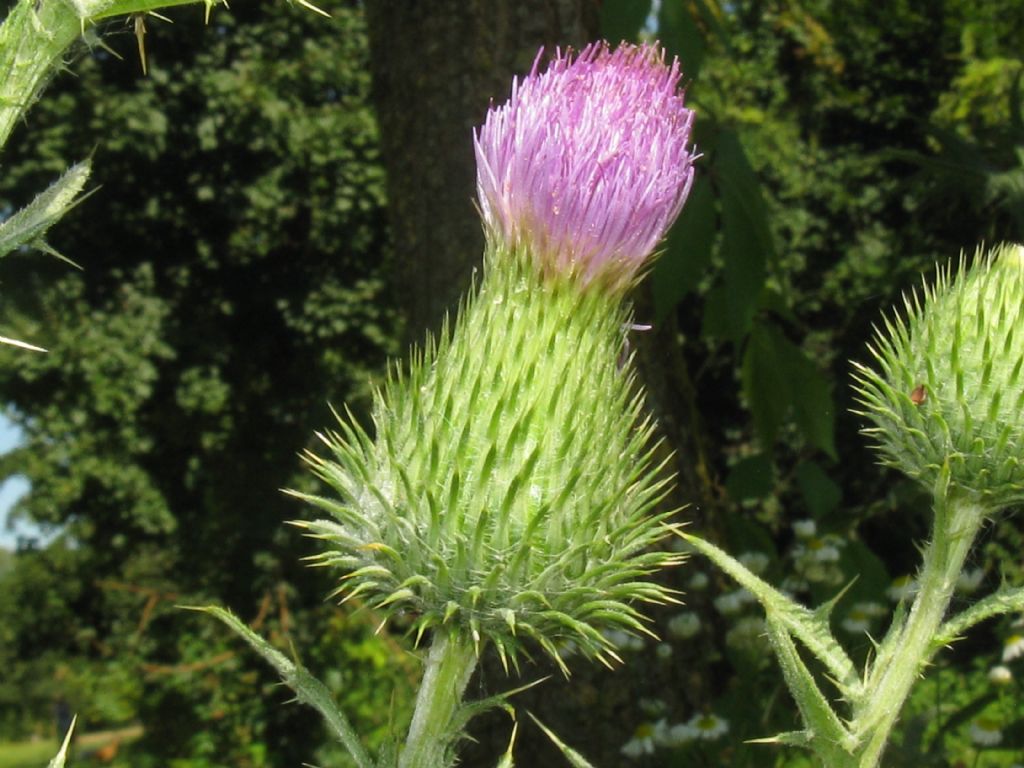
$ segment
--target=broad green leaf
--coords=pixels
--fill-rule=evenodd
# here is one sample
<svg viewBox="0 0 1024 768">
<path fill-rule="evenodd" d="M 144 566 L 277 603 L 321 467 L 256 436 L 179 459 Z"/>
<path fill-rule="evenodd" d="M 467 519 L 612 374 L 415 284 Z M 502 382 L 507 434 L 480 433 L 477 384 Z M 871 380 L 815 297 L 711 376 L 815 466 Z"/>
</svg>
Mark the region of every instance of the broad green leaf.
<svg viewBox="0 0 1024 768">
<path fill-rule="evenodd" d="M 704 306 L 702 320 L 702 334 L 706 337 L 716 339 L 724 339 L 729 337 L 730 331 L 730 322 L 729 318 L 730 310 L 729 298 L 724 284 L 720 283 L 709 290 L 704 298 Z"/>
<path fill-rule="evenodd" d="M 825 517 L 835 509 L 841 500 L 842 493 L 840 488 L 825 472 L 818 463 L 810 461 L 800 462 L 795 471 L 796 479 L 807 509 L 815 519 L 821 519 Z"/>
<path fill-rule="evenodd" d="M 52 249 L 45 245 L 44 238 L 47 231 L 69 210 L 81 200 L 80 194 L 86 183 L 91 169 L 90 160 L 85 160 L 71 167 L 68 171 L 24 208 L 11 216 L 0 225 L 0 257 L 5 255 L 24 245 L 32 245 L 58 256 Z"/>
<path fill-rule="evenodd" d="M 830 384 L 815 364 L 801 349 L 779 335 L 782 342 L 782 352 L 789 358 L 787 367 L 792 373 L 792 390 L 791 394 L 795 420 L 802 433 L 809 443 L 824 452 L 833 459 L 837 458 L 834 440 L 835 409 Z"/>
<path fill-rule="evenodd" d="M 682 2 L 662 2 L 658 17 L 658 37 L 669 55 L 678 57 L 685 77 L 689 80 L 695 80 L 700 70 L 706 47 L 705 39 L 692 14 L 692 4 Z"/>
<path fill-rule="evenodd" d="M 748 340 L 744 354 L 741 373 L 742 386 L 753 417 L 754 427 L 762 446 L 767 450 L 773 444 L 792 404 L 792 371 L 787 369 L 788 357 L 779 351 L 779 333 L 769 325 L 757 325 L 753 329 Z"/>
<path fill-rule="evenodd" d="M 800 348 L 787 339 L 777 327 L 766 324 L 759 324 L 751 330 L 744 356 L 741 378 L 752 414 L 756 433 L 766 448 L 774 441 L 783 422 L 790 411 L 807 442 L 834 458 L 834 406 L 828 381 Z"/>
<path fill-rule="evenodd" d="M 822 662 L 843 694 L 849 699 L 860 698 L 861 682 L 852 662 L 832 635 L 830 630 L 827 610 L 813 611 L 799 604 L 777 590 L 721 549 L 698 537 L 680 532 L 681 537 L 709 559 L 757 598 L 764 608 L 768 618 L 778 622 L 791 635 L 802 642 L 812 654 Z"/>
<path fill-rule="evenodd" d="M 184 606 L 189 610 L 204 612 L 220 620 L 241 637 L 279 673 L 286 684 L 295 691 L 297 699 L 319 711 L 331 730 L 347 750 L 359 768 L 373 768 L 374 764 L 345 716 L 338 708 L 328 689 L 302 666 L 290 660 L 247 626 L 231 612 L 217 606 Z"/>
<path fill-rule="evenodd" d="M 766 286 L 761 296 L 760 308 L 769 313 L 776 315 L 787 323 L 797 326 L 801 325 L 801 321 L 786 301 L 784 297 L 778 290 Z"/>
<path fill-rule="evenodd" d="M 67 757 L 67 753 L 69 748 L 77 720 L 77 715 L 72 720 L 65 737 L 61 748 L 58 753 L 49 763 L 47 768 L 64 768 Z"/>
<path fill-rule="evenodd" d="M 562 753 L 573 768 L 594 768 L 594 766 L 576 751 L 562 742 L 557 735 L 548 728 L 537 718 L 532 713 L 528 713 L 531 718 L 548 737 Z"/>
<path fill-rule="evenodd" d="M 765 497 L 771 494 L 774 487 L 774 471 L 770 456 L 762 453 L 742 459 L 732 467 L 726 480 L 726 488 L 731 498 L 737 501 Z"/>
<path fill-rule="evenodd" d="M 614 45 L 620 41 L 636 41 L 651 9 L 650 0 L 604 0 L 600 7 L 600 29 L 602 38 L 611 41 Z"/>
<path fill-rule="evenodd" d="M 721 203 L 723 239 L 722 252 L 725 264 L 724 277 L 730 304 L 729 322 L 730 338 L 737 343 L 749 332 L 765 280 L 767 263 L 774 259 L 774 248 L 759 182 L 751 166 L 738 135 L 734 131 L 724 130 L 718 134 L 713 162 Z"/>
<path fill-rule="evenodd" d="M 698 176 L 678 221 L 670 230 L 664 252 L 655 263 L 651 276 L 656 318 L 661 320 L 695 287 L 710 265 L 717 228 L 714 197 L 710 182 L 706 177 Z"/>
</svg>

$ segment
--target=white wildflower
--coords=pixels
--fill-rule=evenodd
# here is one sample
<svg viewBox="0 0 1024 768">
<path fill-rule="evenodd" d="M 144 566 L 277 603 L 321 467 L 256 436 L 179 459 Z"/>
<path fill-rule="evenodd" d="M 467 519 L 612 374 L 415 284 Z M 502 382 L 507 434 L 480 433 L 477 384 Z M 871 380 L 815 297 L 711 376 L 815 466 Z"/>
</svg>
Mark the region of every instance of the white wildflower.
<svg viewBox="0 0 1024 768">
<path fill-rule="evenodd" d="M 667 630 L 669 635 L 674 638 L 682 640 L 691 638 L 699 632 L 701 627 L 700 619 L 696 613 L 691 611 L 685 611 L 674 616 L 667 622 Z"/>
<path fill-rule="evenodd" d="M 991 683 L 997 686 L 1005 686 L 1012 682 L 1013 678 L 1013 674 L 1009 667 L 1002 665 L 996 665 L 991 668 L 988 673 L 988 678 Z"/>
<path fill-rule="evenodd" d="M 894 602 L 898 602 L 902 600 L 908 599 L 917 592 L 918 586 L 916 581 L 911 575 L 903 575 L 893 580 L 890 586 L 886 591 L 887 597 Z"/>
<path fill-rule="evenodd" d="M 657 744 L 666 728 L 664 721 L 659 721 L 655 723 L 643 723 L 637 727 L 631 739 L 622 746 L 621 752 L 628 757 L 635 758 L 654 753 Z"/>
<path fill-rule="evenodd" d="M 990 718 L 978 718 L 972 722 L 969 731 L 970 739 L 974 744 L 985 747 L 998 745 L 1002 740 L 1003 735 L 998 723 Z"/>
<path fill-rule="evenodd" d="M 1002 654 L 1002 660 L 1004 663 L 1012 661 L 1024 655 L 1024 637 L 1017 634 L 1013 634 L 1005 641 Z"/>
<path fill-rule="evenodd" d="M 695 729 L 688 724 L 678 723 L 667 728 L 664 738 L 663 745 L 669 747 L 677 747 L 697 739 L 697 735 Z"/>
<path fill-rule="evenodd" d="M 801 539 L 809 539 L 815 536 L 817 532 L 816 522 L 812 519 L 802 519 L 794 522 L 792 526 L 796 536 Z"/>
<path fill-rule="evenodd" d="M 691 728 L 695 738 L 701 740 L 715 740 L 729 732 L 729 725 L 728 721 L 714 714 L 695 715 L 686 725 Z"/>
<path fill-rule="evenodd" d="M 967 570 L 961 572 L 957 580 L 956 589 L 961 592 L 967 594 L 973 594 L 980 586 L 985 574 L 984 569 L 979 568 Z"/>
</svg>

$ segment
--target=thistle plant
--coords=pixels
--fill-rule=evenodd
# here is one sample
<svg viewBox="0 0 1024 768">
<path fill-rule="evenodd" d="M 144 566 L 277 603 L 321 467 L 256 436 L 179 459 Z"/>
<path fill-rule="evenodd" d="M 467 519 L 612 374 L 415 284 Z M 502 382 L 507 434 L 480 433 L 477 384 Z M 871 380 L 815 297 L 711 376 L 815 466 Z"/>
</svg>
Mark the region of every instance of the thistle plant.
<svg viewBox="0 0 1024 768">
<path fill-rule="evenodd" d="M 492 646 L 507 670 L 538 649 L 567 671 L 558 651 L 569 643 L 585 656 L 609 663 L 618 657 L 606 630 L 649 633 L 639 605 L 673 601 L 673 592 L 650 576 L 680 561 L 680 554 L 655 547 L 676 529 L 659 505 L 669 486 L 625 341 L 632 322 L 626 298 L 685 201 L 693 180 L 692 112 L 684 106 L 678 62 L 667 65 L 658 47 L 595 44 L 575 55 L 559 52 L 543 72 L 539 55 L 529 76 L 514 83 L 508 103 L 492 109 L 475 136 L 478 200 L 486 237 L 482 278 L 451 324 L 413 355 L 407 370 L 396 366 L 374 400 L 372 437 L 349 416 L 320 437 L 327 453 L 305 457 L 330 494 L 294 493 L 325 516 L 295 523 L 325 545 L 312 564 L 340 570 L 336 597 L 360 600 L 386 617 L 409 616 L 417 644 L 429 638 L 430 650 L 405 746 L 398 757 L 383 756 L 381 763 L 411 768 L 436 768 L 455 762 L 454 744 L 471 710 L 461 706 L 464 690 L 481 654 Z"/>
<path fill-rule="evenodd" d="M 1006 244 L 976 257 L 970 268 L 962 258 L 955 277 L 950 268 L 940 270 L 933 285 L 904 299 L 904 316 L 884 321 L 871 348 L 875 366 L 856 365 L 856 386 L 868 435 L 873 439 L 882 461 L 921 483 L 932 495 L 934 518 L 931 540 L 925 545 L 912 604 L 900 603 L 886 634 L 863 670 L 858 671 L 830 631 L 829 614 L 837 599 L 813 611 L 795 603 L 718 548 L 695 537 L 685 538 L 758 597 L 766 610 L 769 635 L 805 728 L 763 740 L 809 748 L 821 766 L 871 768 L 878 765 L 910 689 L 937 652 L 983 619 L 1024 608 L 1024 588 L 1004 587 L 955 616 L 946 616 L 950 601 L 972 545 L 984 521 L 1024 498 L 1024 332 L 1021 327 L 1024 298 L 1024 247 Z M 831 702 L 797 650 L 797 640 L 823 665 L 839 697 Z"/>
</svg>

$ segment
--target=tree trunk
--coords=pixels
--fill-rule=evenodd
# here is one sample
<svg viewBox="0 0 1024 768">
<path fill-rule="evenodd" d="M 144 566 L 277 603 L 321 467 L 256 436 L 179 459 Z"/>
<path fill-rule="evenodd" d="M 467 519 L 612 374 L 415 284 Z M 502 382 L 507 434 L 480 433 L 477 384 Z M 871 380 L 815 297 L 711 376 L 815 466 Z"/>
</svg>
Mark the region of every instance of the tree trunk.
<svg viewBox="0 0 1024 768">
<path fill-rule="evenodd" d="M 389 179 L 389 203 L 393 233 L 394 288 L 407 323 L 406 340 L 419 343 L 425 329 L 437 329 L 445 312 L 455 309 L 481 259 L 483 240 L 481 226 L 474 207 L 475 165 L 472 144 L 472 130 L 482 123 L 490 102 L 501 102 L 508 96 L 512 76 L 527 73 L 540 47 L 580 46 L 597 37 L 598 0 L 375 0 L 366 4 L 371 44 L 374 87 L 384 161 Z"/>
</svg>

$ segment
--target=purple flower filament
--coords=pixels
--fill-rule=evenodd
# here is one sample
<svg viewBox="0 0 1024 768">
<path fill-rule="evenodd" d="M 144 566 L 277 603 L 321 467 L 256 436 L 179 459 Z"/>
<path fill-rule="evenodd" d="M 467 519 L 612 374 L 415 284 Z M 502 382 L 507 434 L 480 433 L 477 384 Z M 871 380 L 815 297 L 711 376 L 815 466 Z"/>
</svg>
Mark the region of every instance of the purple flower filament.
<svg viewBox="0 0 1024 768">
<path fill-rule="evenodd" d="M 694 155 L 689 142 L 694 112 L 684 107 L 678 60 L 668 66 L 659 47 L 622 45 L 613 52 L 603 43 L 589 45 L 575 58 L 559 51 L 544 73 L 539 73 L 540 53 L 529 76 L 514 83 L 509 101 L 491 109 L 475 138 L 478 196 L 487 234 L 514 249 L 526 249 L 545 274 L 573 274 L 586 283 L 605 277 L 616 288 L 630 285 L 678 215 L 692 185 Z"/>
</svg>

